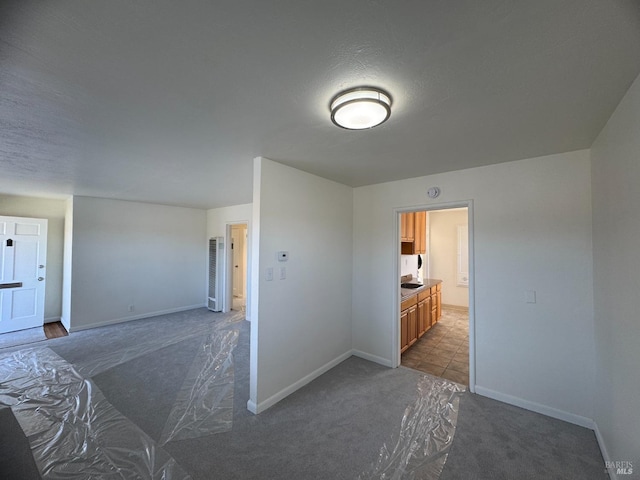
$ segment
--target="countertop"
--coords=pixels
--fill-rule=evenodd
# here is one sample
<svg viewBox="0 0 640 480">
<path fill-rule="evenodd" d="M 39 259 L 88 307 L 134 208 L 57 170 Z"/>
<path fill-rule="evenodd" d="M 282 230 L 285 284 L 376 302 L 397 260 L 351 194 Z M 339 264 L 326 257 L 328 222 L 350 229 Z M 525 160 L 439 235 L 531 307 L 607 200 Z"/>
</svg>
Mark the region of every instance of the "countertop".
<svg viewBox="0 0 640 480">
<path fill-rule="evenodd" d="M 421 292 L 425 290 L 442 282 L 442 280 L 438 279 L 431 279 L 427 278 L 422 280 L 422 286 L 414 289 L 405 288 L 401 288 L 401 297 L 403 300 L 413 295 L 416 295 Z M 411 279 L 405 283 L 419 283 L 416 279 Z"/>
</svg>

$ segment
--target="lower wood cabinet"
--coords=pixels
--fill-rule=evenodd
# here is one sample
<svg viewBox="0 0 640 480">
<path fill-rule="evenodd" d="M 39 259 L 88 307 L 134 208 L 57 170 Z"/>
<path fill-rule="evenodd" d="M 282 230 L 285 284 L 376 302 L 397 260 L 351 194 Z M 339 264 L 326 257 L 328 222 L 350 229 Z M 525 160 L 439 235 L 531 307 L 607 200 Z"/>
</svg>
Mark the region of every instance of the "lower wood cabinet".
<svg viewBox="0 0 640 480">
<path fill-rule="evenodd" d="M 418 339 L 431 327 L 431 302 L 430 291 L 426 291 L 418 294 Z"/>
<path fill-rule="evenodd" d="M 410 346 L 417 341 L 418 336 L 417 333 L 418 317 L 417 294 L 403 301 L 401 307 L 401 315 L 400 319 L 401 327 L 401 352 L 403 352 Z"/>
<path fill-rule="evenodd" d="M 438 284 L 419 293 L 403 300 L 401 304 L 400 325 L 400 340 L 401 352 L 405 351 L 413 344 L 440 319 L 441 313 L 441 283 Z"/>
</svg>

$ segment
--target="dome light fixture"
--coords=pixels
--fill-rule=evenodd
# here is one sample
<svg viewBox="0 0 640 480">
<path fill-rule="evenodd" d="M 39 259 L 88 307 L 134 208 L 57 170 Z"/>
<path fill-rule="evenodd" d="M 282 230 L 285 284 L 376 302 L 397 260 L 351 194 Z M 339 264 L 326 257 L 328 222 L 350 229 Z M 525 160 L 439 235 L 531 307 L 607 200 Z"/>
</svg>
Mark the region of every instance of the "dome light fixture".
<svg viewBox="0 0 640 480">
<path fill-rule="evenodd" d="M 358 130 L 369 129 L 381 124 L 387 120 L 391 113 L 391 96 L 383 90 L 373 87 L 356 87 L 342 92 L 335 96 L 330 103 L 331 119 L 334 124 L 342 128 L 352 130 Z"/>
</svg>

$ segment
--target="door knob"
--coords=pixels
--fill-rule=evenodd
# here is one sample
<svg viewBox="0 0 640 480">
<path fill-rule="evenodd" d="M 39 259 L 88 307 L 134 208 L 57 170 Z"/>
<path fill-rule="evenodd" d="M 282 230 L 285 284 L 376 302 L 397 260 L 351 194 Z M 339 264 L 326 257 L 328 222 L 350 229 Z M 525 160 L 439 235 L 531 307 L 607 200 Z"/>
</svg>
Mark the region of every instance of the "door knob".
<svg viewBox="0 0 640 480">
<path fill-rule="evenodd" d="M 38 277 L 38 281 L 43 281 L 44 279 L 44 277 Z"/>
</svg>

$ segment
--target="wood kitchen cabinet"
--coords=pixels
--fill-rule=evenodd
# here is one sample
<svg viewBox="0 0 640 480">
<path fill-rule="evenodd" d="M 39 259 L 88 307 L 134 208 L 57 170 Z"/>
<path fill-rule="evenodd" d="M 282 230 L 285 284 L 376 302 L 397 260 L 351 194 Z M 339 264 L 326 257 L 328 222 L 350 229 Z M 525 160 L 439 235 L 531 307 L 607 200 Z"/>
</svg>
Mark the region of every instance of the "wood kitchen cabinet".
<svg viewBox="0 0 640 480">
<path fill-rule="evenodd" d="M 401 311 L 400 321 L 401 331 L 401 352 L 403 352 L 409 347 L 408 340 L 408 309 Z"/>
<path fill-rule="evenodd" d="M 401 353 L 405 351 L 429 330 L 437 321 L 440 317 L 441 313 L 440 298 L 441 300 L 441 280 L 429 287 L 424 287 L 417 293 L 404 298 L 401 303 L 400 322 L 400 343 Z"/>
<path fill-rule="evenodd" d="M 418 327 L 418 318 L 417 295 L 414 295 L 403 301 L 401 307 L 401 311 L 400 322 L 401 326 L 400 330 L 401 344 L 401 352 L 403 352 L 417 341 L 418 335 L 417 331 Z"/>
<path fill-rule="evenodd" d="M 418 294 L 418 338 L 422 337 L 427 330 L 431 327 L 431 303 L 430 290 L 426 292 L 422 292 Z"/>
<path fill-rule="evenodd" d="M 413 345 L 418 339 L 418 314 L 417 310 L 418 306 L 416 305 L 409 308 L 408 315 L 408 346 Z"/>
<path fill-rule="evenodd" d="M 414 232 L 415 228 L 414 223 L 415 217 L 413 212 L 409 213 L 405 213 L 401 214 L 401 242 L 414 242 Z"/>
<path fill-rule="evenodd" d="M 426 227 L 427 211 L 401 213 L 401 253 L 409 255 L 426 254 Z"/>
<path fill-rule="evenodd" d="M 437 291 L 435 286 L 434 286 L 432 287 L 431 288 L 431 319 L 432 325 L 435 325 L 439 319 L 437 312 Z"/>
<path fill-rule="evenodd" d="M 422 211 L 420 212 L 414 212 L 414 236 L 415 254 L 426 254 L 426 231 L 427 211 Z"/>
</svg>

